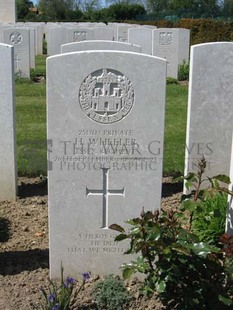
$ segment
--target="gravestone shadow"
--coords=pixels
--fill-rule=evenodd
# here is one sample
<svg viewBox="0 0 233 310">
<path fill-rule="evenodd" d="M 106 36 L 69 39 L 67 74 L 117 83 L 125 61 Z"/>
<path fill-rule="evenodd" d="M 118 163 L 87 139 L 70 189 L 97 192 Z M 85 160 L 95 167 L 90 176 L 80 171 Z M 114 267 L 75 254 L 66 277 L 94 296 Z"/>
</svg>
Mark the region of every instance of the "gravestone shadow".
<svg viewBox="0 0 233 310">
<path fill-rule="evenodd" d="M 47 179 L 45 179 L 41 181 L 40 180 L 38 181 L 27 183 L 21 182 L 21 183 L 18 187 L 18 197 L 20 198 L 24 198 L 36 196 L 45 196 L 48 194 L 47 183 Z"/>
<path fill-rule="evenodd" d="M 170 197 L 174 194 L 181 193 L 183 190 L 183 182 L 164 182 L 162 185 L 162 198 Z"/>
<path fill-rule="evenodd" d="M 15 275 L 20 273 L 24 271 L 32 271 L 41 268 L 41 269 L 45 269 L 49 268 L 49 250 L 47 249 L 42 250 L 40 249 L 33 249 L 35 250 L 23 251 L 14 251 L 4 252 L 0 253 L 0 274 L 4 276 L 7 275 Z"/>
<path fill-rule="evenodd" d="M 10 221 L 8 219 L 1 217 L 0 218 L 0 242 L 7 242 L 9 240 L 10 236 Z"/>
</svg>

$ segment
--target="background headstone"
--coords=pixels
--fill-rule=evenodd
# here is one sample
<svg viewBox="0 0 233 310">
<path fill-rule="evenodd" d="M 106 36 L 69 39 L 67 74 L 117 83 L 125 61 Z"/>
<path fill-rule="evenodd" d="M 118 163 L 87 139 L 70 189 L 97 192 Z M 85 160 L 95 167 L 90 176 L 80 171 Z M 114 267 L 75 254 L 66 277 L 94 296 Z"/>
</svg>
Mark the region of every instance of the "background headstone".
<svg viewBox="0 0 233 310">
<path fill-rule="evenodd" d="M 65 53 L 78 51 L 93 50 L 115 50 L 128 51 L 140 53 L 141 51 L 141 47 L 139 46 L 127 43 L 120 42 L 114 41 L 106 41 L 94 40 L 92 41 L 88 41 L 71 43 L 67 44 L 61 46 L 61 53 Z"/>
<path fill-rule="evenodd" d="M 15 104 L 14 81 L 14 63 L 13 65 L 14 54 L 13 47 L 9 45 L 0 44 L 0 85 L 1 83 L 0 92 L 0 129 L 1 127 L 0 143 L 0 201 L 7 200 L 12 201 L 16 201 L 17 185 L 16 153 L 15 130 Z"/>
<path fill-rule="evenodd" d="M 188 172 L 197 170 L 196 163 L 203 155 L 207 161 L 206 174 L 210 177 L 220 174 L 229 175 L 231 151 L 232 131 L 233 105 L 232 99 L 233 97 L 233 43 L 227 42 L 220 42 L 216 43 L 211 43 L 196 45 L 191 47 L 189 92 L 187 125 L 186 140 L 185 167 L 185 176 Z"/>
<path fill-rule="evenodd" d="M 151 29 L 139 27 L 135 28 L 132 28 L 128 29 L 128 42 L 133 44 L 141 46 L 141 52 L 150 55 L 152 55 L 152 34 L 153 30 Z"/>
<path fill-rule="evenodd" d="M 113 28 L 111 28 L 106 26 L 104 27 L 95 27 L 93 28 L 94 34 L 94 40 L 108 40 L 113 41 L 114 39 L 114 32 Z"/>
<path fill-rule="evenodd" d="M 139 25 L 123 24 L 118 24 L 117 27 L 117 41 L 124 42 L 128 42 L 128 29 L 132 28 L 136 28 L 140 26 Z"/>
<path fill-rule="evenodd" d="M 3 30 L 3 37 L 4 43 L 15 46 L 14 47 L 14 64 L 15 72 L 20 74 L 23 77 L 30 77 L 30 31 L 29 29 L 17 28 L 8 28 Z"/>
<path fill-rule="evenodd" d="M 67 42 L 79 42 L 89 40 L 93 40 L 94 36 L 93 29 L 87 28 L 82 28 L 78 27 L 80 28 L 71 29 L 67 29 L 67 35 L 68 37 Z"/>
<path fill-rule="evenodd" d="M 180 29 L 170 28 L 161 28 L 153 30 L 153 55 L 159 57 L 165 58 L 167 61 L 167 76 L 169 77 L 178 78 L 178 71 L 179 65 L 184 63 L 188 64 L 189 62 L 190 35 L 190 30 L 179 28 Z"/>
<path fill-rule="evenodd" d="M 50 267 L 51 277 L 59 277 L 61 262 L 64 267 L 65 273 L 75 275 L 86 270 L 96 274 L 120 273 L 119 266 L 128 259 L 121 254 L 128 248 L 129 243 L 114 243 L 115 232 L 106 228 L 113 223 L 123 225 L 126 219 L 139 216 L 143 206 L 148 210 L 160 209 L 161 193 L 162 169 L 166 72 L 166 60 L 137 53 L 114 51 L 88 51 L 86 52 L 69 53 L 47 58 L 47 68 L 48 140 L 48 166 L 50 170 L 48 174 L 50 245 Z"/>
<path fill-rule="evenodd" d="M 48 29 L 47 44 L 47 54 L 51 56 L 53 55 L 60 54 L 61 45 L 68 43 L 67 42 L 67 29 L 62 27 L 52 27 Z"/>
</svg>

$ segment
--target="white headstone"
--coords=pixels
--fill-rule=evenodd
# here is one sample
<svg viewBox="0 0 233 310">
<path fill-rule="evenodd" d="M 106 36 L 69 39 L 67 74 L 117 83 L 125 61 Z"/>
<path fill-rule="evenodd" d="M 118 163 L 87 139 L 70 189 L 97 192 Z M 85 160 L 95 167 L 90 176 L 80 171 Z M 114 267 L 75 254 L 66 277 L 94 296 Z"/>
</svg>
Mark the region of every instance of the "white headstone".
<svg viewBox="0 0 233 310">
<path fill-rule="evenodd" d="M 22 77 L 26 77 L 29 78 L 30 76 L 30 31 L 29 29 L 17 28 L 7 28 L 3 30 L 3 37 L 4 43 L 15 46 L 14 47 L 14 64 L 15 72 L 20 74 Z"/>
<path fill-rule="evenodd" d="M 129 51 L 139 53 L 141 52 L 141 47 L 139 46 L 127 43 L 120 42 L 114 41 L 106 41 L 94 40 L 92 41 L 88 41 L 78 42 L 66 44 L 61 46 L 61 53 L 65 53 L 78 51 L 93 50 L 112 50 Z"/>
<path fill-rule="evenodd" d="M 36 69 L 35 68 L 35 63 L 36 47 L 36 32 L 35 28 L 30 27 L 28 28 L 30 32 L 30 68 Z"/>
<path fill-rule="evenodd" d="M 1 127 L 0 143 L 0 201 L 7 200 L 12 201 L 16 201 L 17 185 L 16 153 L 15 130 L 15 105 L 14 82 L 14 63 L 13 65 L 14 54 L 13 47 L 5 44 L 0 44 L 0 81 L 1 85 L 0 92 L 0 129 Z"/>
<path fill-rule="evenodd" d="M 189 58 L 190 36 L 190 30 L 186 29 L 176 28 L 178 29 L 172 28 L 161 28 L 153 31 L 153 55 L 159 57 L 165 58 L 167 61 L 167 76 L 175 78 L 178 78 L 178 70 L 179 64 L 183 64 L 184 60 L 187 65 L 189 62 Z"/>
<path fill-rule="evenodd" d="M 34 23 L 30 22 L 31 23 L 25 23 L 25 27 L 27 27 L 35 29 L 35 39 L 34 37 L 35 43 L 35 53 L 36 55 L 40 55 L 43 54 L 43 25 L 42 25 L 38 23 Z"/>
<path fill-rule="evenodd" d="M 124 42 L 128 42 L 128 29 L 133 28 L 131 27 L 133 26 L 124 24 L 122 25 L 118 25 L 117 28 L 117 41 Z"/>
<path fill-rule="evenodd" d="M 60 54 L 61 46 L 62 45 L 67 43 L 67 29 L 62 27 L 52 27 L 48 29 L 47 44 L 47 54 L 51 56 L 53 55 Z"/>
<path fill-rule="evenodd" d="M 152 34 L 153 30 L 151 29 L 139 27 L 135 28 L 132 28 L 128 29 L 128 42 L 133 44 L 141 46 L 142 50 L 140 51 L 145 54 L 152 55 Z"/>
<path fill-rule="evenodd" d="M 86 52 L 69 53 L 47 58 L 47 69 L 48 139 L 49 195 L 50 257 L 50 269 L 51 277 L 59 277 L 61 262 L 66 273 L 75 275 L 86 270 L 96 274 L 120 273 L 119 266 L 129 258 L 122 255 L 130 244 L 116 244 L 114 240 L 116 233 L 107 227 L 115 222 L 123 226 L 126 219 L 138 217 L 144 205 L 147 211 L 160 208 L 161 194 L 164 121 L 166 77 L 166 60 L 137 53 L 114 51 L 84 51 Z"/>
<path fill-rule="evenodd" d="M 110 28 L 106 26 L 107 27 L 95 27 L 93 28 L 94 34 L 94 40 L 108 40 L 113 41 L 114 39 L 114 32 L 113 28 Z"/>
<path fill-rule="evenodd" d="M 94 34 L 93 29 L 88 28 L 84 28 L 78 27 L 80 28 L 71 29 L 67 29 L 67 42 L 79 42 L 89 40 L 93 40 L 94 38 Z"/>
<path fill-rule="evenodd" d="M 220 42 L 216 43 L 210 43 L 191 46 L 190 73 L 188 111 L 186 141 L 185 170 L 185 176 L 188 172 L 197 170 L 196 166 L 198 159 L 204 156 L 207 161 L 206 174 L 210 177 L 220 174 L 229 175 L 231 151 L 232 131 L 233 105 L 232 101 L 233 95 L 233 89 L 232 85 L 233 81 L 233 43 L 229 42 Z"/>
<path fill-rule="evenodd" d="M 0 23 L 15 23 L 16 21 L 16 0 L 0 0 Z"/>
</svg>

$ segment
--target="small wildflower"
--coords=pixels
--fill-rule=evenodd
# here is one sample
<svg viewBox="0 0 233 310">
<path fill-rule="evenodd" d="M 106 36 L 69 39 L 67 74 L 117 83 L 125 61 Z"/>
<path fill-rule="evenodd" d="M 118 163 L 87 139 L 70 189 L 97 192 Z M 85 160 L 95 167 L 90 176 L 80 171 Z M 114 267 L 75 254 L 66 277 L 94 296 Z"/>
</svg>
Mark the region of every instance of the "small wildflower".
<svg viewBox="0 0 233 310">
<path fill-rule="evenodd" d="M 59 304 L 57 302 L 56 305 L 50 310 L 59 310 Z"/>
<path fill-rule="evenodd" d="M 75 285 L 73 284 L 77 281 L 71 277 L 67 277 L 66 281 L 64 282 L 64 286 L 65 288 L 69 288 L 73 285 Z"/>
<path fill-rule="evenodd" d="M 89 280 L 90 278 L 90 273 L 89 272 L 85 272 L 82 274 L 83 278 L 84 283 L 85 282 Z"/>
<path fill-rule="evenodd" d="M 48 296 L 48 301 L 51 303 L 53 303 L 55 299 L 55 294 L 53 293 L 49 295 Z"/>
</svg>

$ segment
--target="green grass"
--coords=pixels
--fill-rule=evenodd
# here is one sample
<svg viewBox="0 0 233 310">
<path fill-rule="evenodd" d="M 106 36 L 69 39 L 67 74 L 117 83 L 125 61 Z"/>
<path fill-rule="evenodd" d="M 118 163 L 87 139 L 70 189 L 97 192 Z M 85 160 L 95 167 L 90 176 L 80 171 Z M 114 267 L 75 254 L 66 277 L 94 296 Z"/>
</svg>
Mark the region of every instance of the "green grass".
<svg viewBox="0 0 233 310">
<path fill-rule="evenodd" d="M 35 70 L 37 75 L 44 76 L 46 75 L 46 57 L 48 56 L 44 55 L 40 55 L 36 56 L 36 70 Z"/>
<path fill-rule="evenodd" d="M 35 83 L 28 81 L 20 81 L 16 81 L 16 94 L 17 148 L 18 170 L 19 175 L 26 175 L 30 176 L 42 174 L 47 175 L 46 145 L 46 89 L 45 80 L 39 83 Z M 171 174 L 175 172 L 183 172 L 184 168 L 185 145 L 186 123 L 187 103 L 188 87 L 177 85 L 167 85 L 166 119 L 165 126 L 164 170 L 164 174 Z M 41 75 L 45 76 L 45 62 L 46 56 L 36 56 L 36 74 L 40 73 Z"/>
<path fill-rule="evenodd" d="M 46 85 L 44 81 L 40 83 L 31 83 L 28 81 L 17 81 L 15 86 L 16 90 L 16 122 L 17 144 L 17 154 L 18 174 L 21 175 L 30 175 L 29 176 L 42 174 L 46 174 L 47 165 L 46 158 Z M 41 64 L 41 55 L 37 59 Z M 45 56 L 43 60 L 45 63 Z"/>
<path fill-rule="evenodd" d="M 171 174 L 174 172 L 184 172 L 185 145 L 186 129 L 187 110 L 188 90 L 188 86 L 174 85 L 167 85 L 166 115 L 165 122 L 164 157 L 164 169 L 163 167 L 164 174 Z"/>
</svg>

